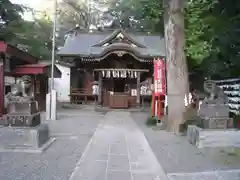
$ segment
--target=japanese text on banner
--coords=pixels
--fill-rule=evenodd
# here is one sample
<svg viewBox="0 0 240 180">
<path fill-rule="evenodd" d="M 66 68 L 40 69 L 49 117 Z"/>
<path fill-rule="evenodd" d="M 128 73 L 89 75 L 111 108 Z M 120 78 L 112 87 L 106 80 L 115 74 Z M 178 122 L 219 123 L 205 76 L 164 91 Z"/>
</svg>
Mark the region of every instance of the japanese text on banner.
<svg viewBox="0 0 240 180">
<path fill-rule="evenodd" d="M 155 95 L 164 95 L 165 93 L 165 77 L 164 60 L 162 59 L 156 59 L 158 60 L 154 60 L 154 87 Z"/>
</svg>

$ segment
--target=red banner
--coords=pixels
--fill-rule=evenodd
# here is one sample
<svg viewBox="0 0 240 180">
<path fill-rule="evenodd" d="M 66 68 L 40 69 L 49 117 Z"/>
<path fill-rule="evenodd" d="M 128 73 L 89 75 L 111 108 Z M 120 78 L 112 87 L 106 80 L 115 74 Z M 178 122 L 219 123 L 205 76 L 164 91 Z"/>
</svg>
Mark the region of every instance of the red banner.
<svg viewBox="0 0 240 180">
<path fill-rule="evenodd" d="M 166 94 L 165 93 L 165 72 L 164 59 L 163 59 L 157 58 L 159 59 L 154 59 L 154 88 L 155 96 L 162 95 Z"/>
</svg>

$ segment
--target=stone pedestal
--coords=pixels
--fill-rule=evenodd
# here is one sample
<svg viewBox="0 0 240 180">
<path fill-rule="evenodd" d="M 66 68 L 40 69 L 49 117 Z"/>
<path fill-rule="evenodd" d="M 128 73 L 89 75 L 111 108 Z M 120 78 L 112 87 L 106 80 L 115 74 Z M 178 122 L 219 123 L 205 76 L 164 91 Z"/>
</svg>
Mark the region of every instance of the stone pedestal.
<svg viewBox="0 0 240 180">
<path fill-rule="evenodd" d="M 235 129 L 203 129 L 198 127 L 194 125 L 189 125 L 188 128 L 187 132 L 188 140 L 189 142 L 199 148 L 214 147 L 240 147 L 240 131 L 239 131 Z"/>
<path fill-rule="evenodd" d="M 0 137 L 0 151 L 9 151 L 7 150 L 21 152 L 33 151 L 41 152 L 53 142 L 49 135 L 49 128 L 47 124 L 41 124 L 41 118 L 40 113 L 38 110 L 38 106 L 37 101 L 31 100 L 27 100 L 19 101 L 11 100 L 8 104 L 7 109 L 7 113 L 0 122 Z"/>
<path fill-rule="evenodd" d="M 228 117 L 210 117 L 212 118 L 207 118 L 203 119 L 203 125 L 204 129 L 222 129 L 233 128 L 233 119 Z"/>
<path fill-rule="evenodd" d="M 23 149 L 37 149 L 42 147 L 49 139 L 49 128 L 47 124 L 41 124 L 35 127 L 0 127 L 0 148 L 5 149 L 16 149 L 14 148 Z"/>
<path fill-rule="evenodd" d="M 10 126 L 27 127 L 34 127 L 40 124 L 41 122 L 40 112 L 38 113 L 28 115 L 24 115 L 10 114 L 4 115 L 4 116 L 0 122 L 0 125 L 6 126 Z"/>
<path fill-rule="evenodd" d="M 38 108 L 37 101 L 23 101 L 25 102 L 17 101 L 10 101 L 8 104 L 7 109 L 7 113 L 8 114 L 4 115 L 3 119 L 0 123 L 0 125 L 7 126 L 20 126 L 33 127 L 38 125 L 41 123 L 40 112 L 38 112 Z"/>
<path fill-rule="evenodd" d="M 203 103 L 200 107 L 198 114 L 201 117 L 206 117 L 210 118 L 215 117 L 229 117 L 229 108 L 228 104 L 212 104 L 208 102 L 204 102 L 206 103 Z"/>
<path fill-rule="evenodd" d="M 206 129 L 223 129 L 232 128 L 233 126 L 233 121 L 230 117 L 229 119 L 229 108 L 228 104 L 212 104 L 207 101 L 201 105 L 198 114 L 203 120 L 203 128 Z"/>
<path fill-rule="evenodd" d="M 23 114 L 24 115 L 28 115 L 33 114 L 38 112 L 38 106 L 37 101 L 27 101 L 23 102 L 15 101 L 10 101 L 8 104 L 7 109 L 7 113 L 10 114 L 15 114 L 19 115 Z"/>
</svg>

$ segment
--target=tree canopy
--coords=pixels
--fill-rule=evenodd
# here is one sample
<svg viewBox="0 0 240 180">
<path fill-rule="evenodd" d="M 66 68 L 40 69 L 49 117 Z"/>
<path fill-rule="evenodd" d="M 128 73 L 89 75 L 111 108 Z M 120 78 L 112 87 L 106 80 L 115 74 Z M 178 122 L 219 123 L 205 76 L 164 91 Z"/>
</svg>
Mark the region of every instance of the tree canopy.
<svg viewBox="0 0 240 180">
<path fill-rule="evenodd" d="M 22 21 L 21 14 L 23 12 L 23 8 L 19 5 L 17 5 L 10 2 L 12 1 L 6 0 L 0 0 L 0 40 L 4 40 L 5 41 L 11 38 L 16 35 L 14 30 L 20 23 Z"/>
<path fill-rule="evenodd" d="M 220 78 L 236 76 L 240 75 L 238 70 L 240 66 L 238 59 L 239 55 L 239 37 L 240 20 L 239 22 L 240 14 L 240 1 L 234 0 L 227 1 L 221 0 L 186 0 L 185 9 L 185 29 L 186 51 L 190 71 L 196 71 L 205 76 L 210 76 L 213 78 Z M 152 0 L 153 1 L 143 0 L 121 0 L 117 6 L 113 5 L 111 10 L 117 14 L 116 12 L 121 12 L 125 13 L 126 17 L 130 17 L 140 22 L 144 20 L 149 23 L 141 24 L 143 30 L 153 32 L 163 33 L 163 20 L 164 18 L 162 1 Z"/>
<path fill-rule="evenodd" d="M 239 44 L 240 14 L 240 1 L 236 0 L 186 0 L 185 9 L 185 28 L 186 54 L 189 66 L 189 70 L 192 74 L 197 72 L 203 76 L 209 76 L 213 78 L 219 78 L 239 76 L 239 72 L 240 64 L 238 59 L 240 50 Z M 68 30 L 77 26 L 83 28 L 87 28 L 91 25 L 95 27 L 112 28 L 117 28 L 121 27 L 126 28 L 153 33 L 161 33 L 163 36 L 163 21 L 164 17 L 162 1 L 152 0 L 123 0 L 95 1 L 90 5 L 83 1 L 75 0 L 63 0 L 58 7 L 58 33 L 62 36 Z M 0 39 L 15 45 L 24 44 L 25 49 L 34 55 L 45 59 L 49 59 L 51 54 L 51 41 L 52 35 L 51 20 L 46 15 L 36 18 L 34 22 L 24 21 L 21 15 L 26 9 L 26 7 L 14 4 L 9 0 L 0 0 Z"/>
<path fill-rule="evenodd" d="M 38 58 L 43 59 L 47 59 L 51 58 L 51 41 L 52 27 L 51 22 L 47 15 L 43 13 L 39 17 L 34 19 L 34 21 L 25 21 L 22 17 L 24 11 L 30 11 L 34 14 L 35 12 L 31 9 L 22 5 L 13 4 L 8 0 L 0 0 L 0 15 L 1 21 L 0 26 L 0 40 L 4 41 L 32 54 Z"/>
</svg>

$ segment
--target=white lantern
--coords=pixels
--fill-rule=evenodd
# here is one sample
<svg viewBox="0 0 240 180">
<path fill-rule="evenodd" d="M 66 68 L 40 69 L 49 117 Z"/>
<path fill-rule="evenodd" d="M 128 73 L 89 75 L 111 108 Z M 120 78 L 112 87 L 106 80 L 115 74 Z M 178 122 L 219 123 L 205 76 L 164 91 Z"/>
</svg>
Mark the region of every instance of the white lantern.
<svg viewBox="0 0 240 180">
<path fill-rule="evenodd" d="M 111 76 L 111 73 L 108 69 L 106 76 L 108 78 L 112 77 Z"/>
<path fill-rule="evenodd" d="M 102 77 L 105 77 L 105 71 L 103 69 L 102 73 Z"/>
</svg>

